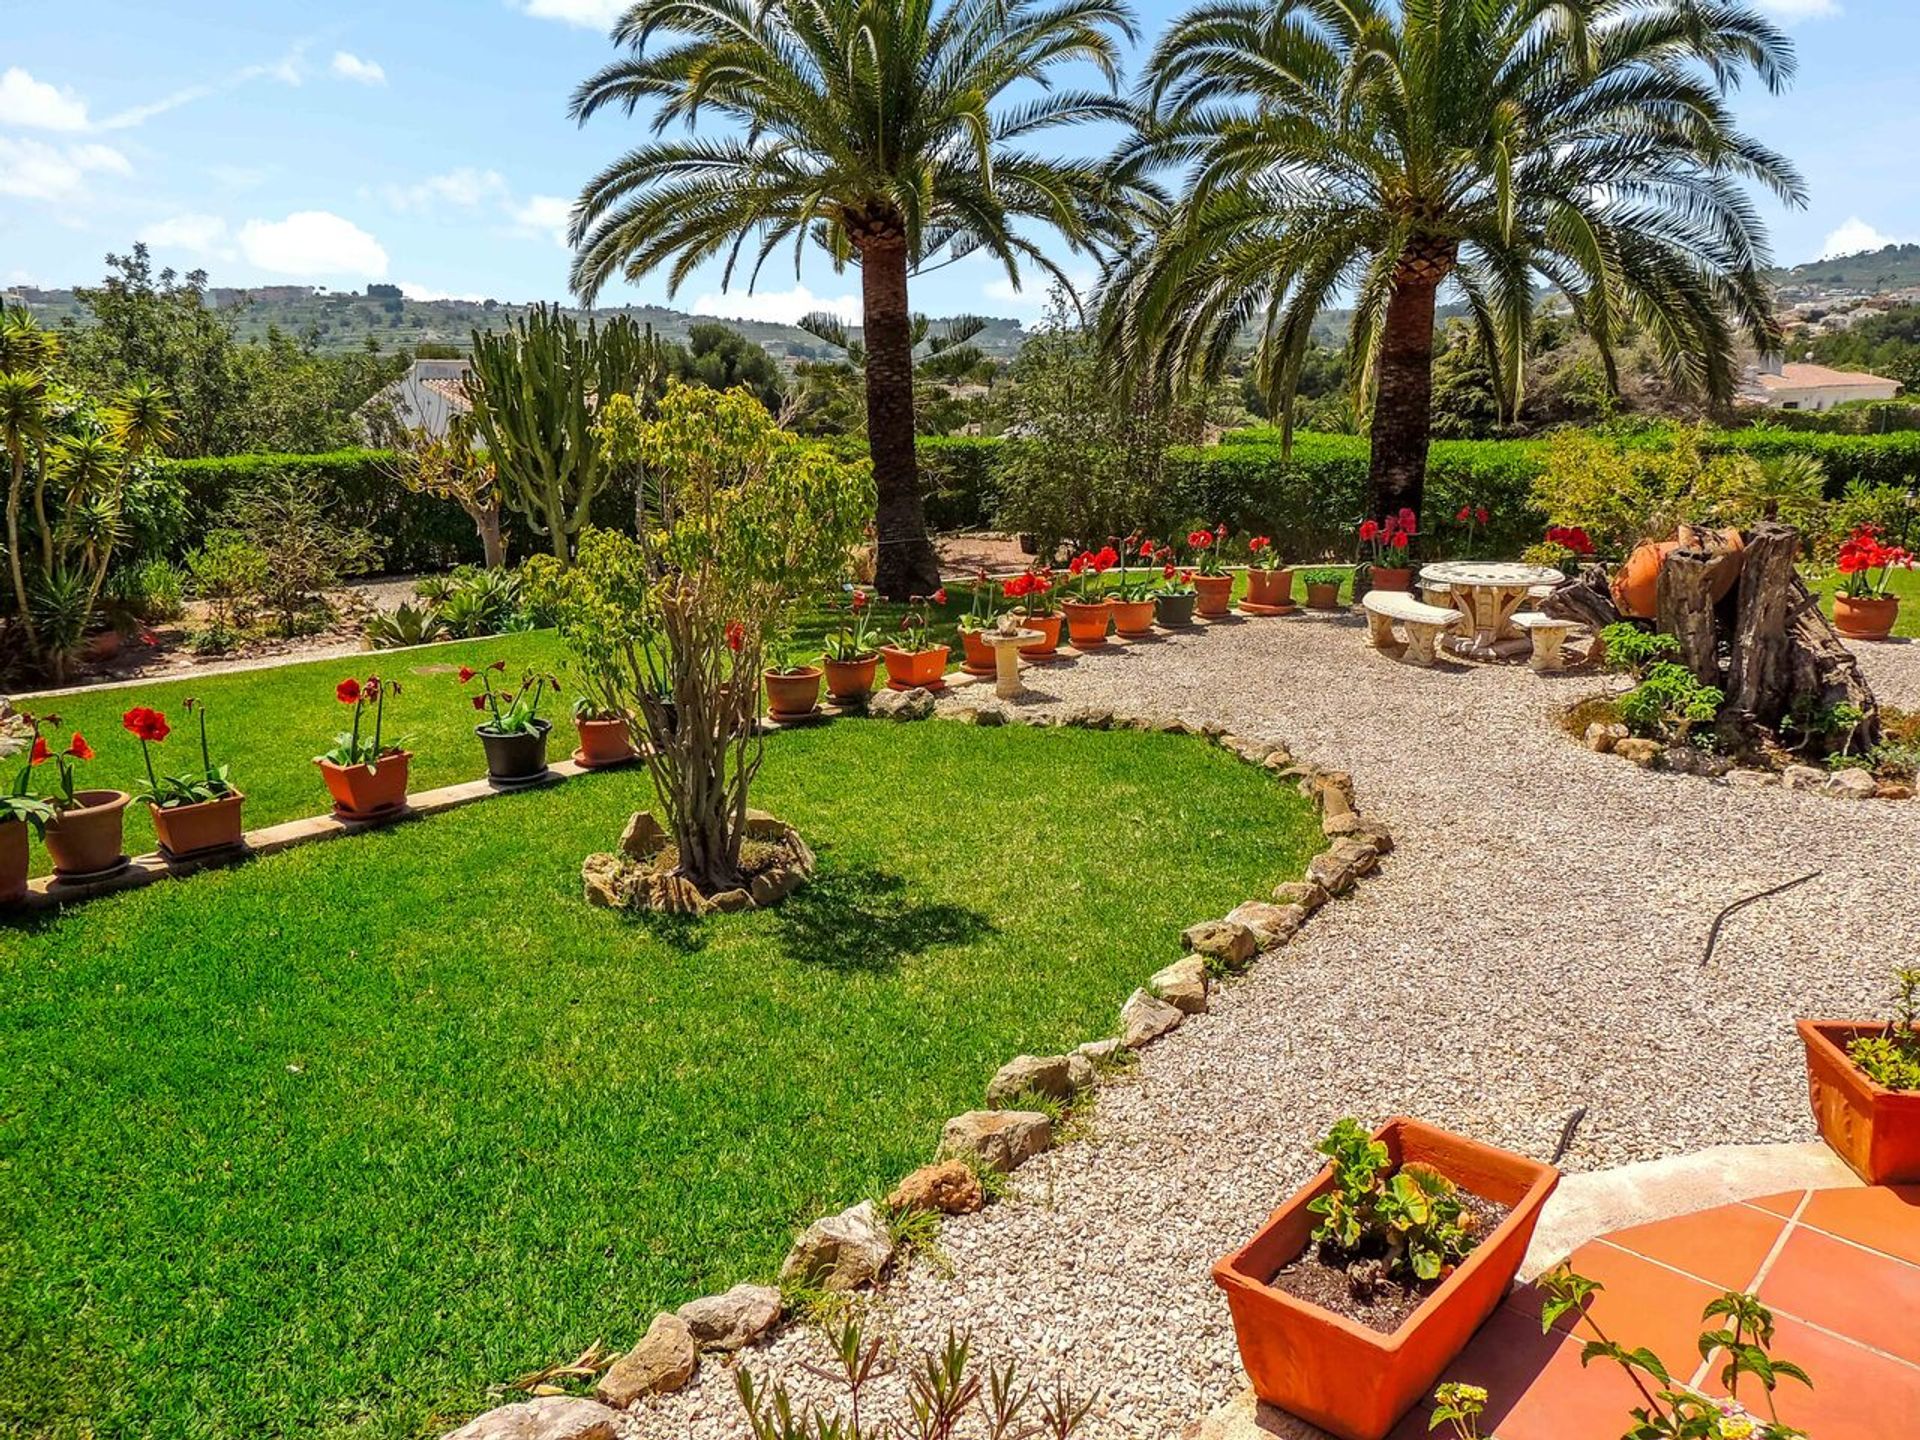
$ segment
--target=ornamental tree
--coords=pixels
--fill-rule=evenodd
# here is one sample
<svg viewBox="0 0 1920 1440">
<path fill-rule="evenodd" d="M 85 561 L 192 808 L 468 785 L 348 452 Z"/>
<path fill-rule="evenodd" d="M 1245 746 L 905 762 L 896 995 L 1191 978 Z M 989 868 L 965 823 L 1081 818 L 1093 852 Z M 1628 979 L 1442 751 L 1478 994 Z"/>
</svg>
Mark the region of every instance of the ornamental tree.
<svg viewBox="0 0 1920 1440">
<path fill-rule="evenodd" d="M 677 853 L 675 873 L 708 895 L 739 886 L 749 787 L 763 760 L 757 731 L 762 645 L 787 606 L 839 579 L 874 503 L 870 464 L 843 460 L 778 428 L 762 406 L 743 390 L 715 392 L 675 381 L 649 421 L 627 397 L 617 395 L 603 408 L 596 427 L 613 463 L 640 473 L 638 539 L 590 528 L 582 532 L 571 569 L 546 556 L 529 563 L 529 585 L 537 603 L 550 607 L 596 713 L 626 716 L 635 746 L 643 755 Z"/>
</svg>

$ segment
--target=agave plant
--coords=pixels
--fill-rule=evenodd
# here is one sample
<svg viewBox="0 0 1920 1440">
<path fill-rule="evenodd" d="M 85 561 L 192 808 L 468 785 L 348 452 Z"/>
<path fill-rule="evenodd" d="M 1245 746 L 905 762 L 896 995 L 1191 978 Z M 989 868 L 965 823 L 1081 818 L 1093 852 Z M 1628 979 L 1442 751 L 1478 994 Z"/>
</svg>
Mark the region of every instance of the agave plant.
<svg viewBox="0 0 1920 1440">
<path fill-rule="evenodd" d="M 403 603 L 390 612 L 378 613 L 367 620 L 362 633 L 373 649 L 393 649 L 426 644 L 447 638 L 447 626 L 431 608 Z"/>
</svg>

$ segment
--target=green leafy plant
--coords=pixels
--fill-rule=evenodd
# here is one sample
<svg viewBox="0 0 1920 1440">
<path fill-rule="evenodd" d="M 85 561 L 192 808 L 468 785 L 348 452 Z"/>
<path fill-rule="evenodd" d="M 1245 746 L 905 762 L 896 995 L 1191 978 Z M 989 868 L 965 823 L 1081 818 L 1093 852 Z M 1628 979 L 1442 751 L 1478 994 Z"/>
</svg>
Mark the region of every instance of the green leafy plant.
<svg viewBox="0 0 1920 1440">
<path fill-rule="evenodd" d="M 244 561 L 255 587 L 251 599 L 274 617 L 279 634 L 290 636 L 314 631 L 331 615 L 325 596 L 346 577 L 366 573 L 379 562 L 379 549 L 370 532 L 337 518 L 325 502 L 284 479 L 274 479 L 233 501 L 227 513 L 228 527 L 261 556 L 259 562 Z"/>
<path fill-rule="evenodd" d="M 1643 675 L 1654 663 L 1670 659 L 1680 653 L 1680 646 L 1677 637 L 1652 631 L 1625 620 L 1603 627 L 1600 637 L 1604 648 L 1606 669 L 1616 672 Z"/>
<path fill-rule="evenodd" d="M 1621 719 L 1635 735 L 1675 743 L 1685 743 L 1696 726 L 1713 723 L 1726 699 L 1721 689 L 1700 683 L 1683 665 L 1669 661 L 1658 661 L 1649 668 L 1638 686 L 1620 697 L 1617 703 Z"/>
<path fill-rule="evenodd" d="M 28 824 L 36 834 L 42 833 L 47 822 L 54 818 L 55 811 L 49 802 L 34 791 L 32 784 L 33 765 L 29 763 L 20 767 L 9 788 L 0 792 L 0 823 L 17 822 Z M 28 749 L 38 738 L 37 726 L 31 716 L 16 713 L 0 716 L 0 756 L 10 757 Z"/>
<path fill-rule="evenodd" d="M 376 613 L 365 622 L 362 633 L 375 649 L 395 649 L 427 644 L 447 638 L 447 625 L 431 607 L 401 602 L 393 611 Z"/>
<path fill-rule="evenodd" d="M 909 653 L 919 653 L 933 648 L 932 629 L 932 609 L 947 604 L 947 595 L 943 586 L 928 597 L 912 597 L 898 624 L 898 648 Z"/>
<path fill-rule="evenodd" d="M 1375 1275 L 1405 1283 L 1432 1281 L 1473 1249 L 1472 1223 L 1459 1198 L 1457 1186 L 1430 1167 L 1414 1163 L 1392 1169 L 1389 1150 L 1349 1116 L 1338 1122 L 1316 1148 L 1331 1159 L 1333 1187 L 1307 1204 L 1310 1212 L 1323 1217 L 1310 1236 L 1326 1260 L 1340 1262 L 1357 1286 L 1370 1286 Z"/>
<path fill-rule="evenodd" d="M 156 771 L 151 746 L 165 742 L 172 730 L 163 711 L 137 706 L 122 716 L 122 727 L 140 742 L 147 782 L 137 794 L 157 808 L 169 809 L 214 802 L 234 794 L 229 767 L 212 763 L 207 730 L 206 707 L 191 697 L 183 705 L 198 721 L 201 767 L 198 773 L 165 776 Z"/>
<path fill-rule="evenodd" d="M 1896 971 L 1892 1016 L 1879 1035 L 1858 1037 L 1848 1044 L 1848 1054 L 1861 1071 L 1878 1084 L 1890 1089 L 1920 1092 L 1920 967 L 1908 966 Z"/>
<path fill-rule="evenodd" d="M 532 733 L 543 726 L 538 711 L 540 702 L 548 688 L 558 690 L 558 680 L 551 675 L 530 671 L 524 674 L 518 688 L 510 692 L 495 689 L 493 675 L 505 673 L 506 661 L 498 660 L 479 670 L 462 665 L 458 672 L 459 683 L 464 687 L 477 678 L 482 682 L 482 693 L 471 696 L 473 709 L 489 716 L 484 727 L 497 735 L 515 735 Z"/>
<path fill-rule="evenodd" d="M 1131 535 L 1119 547 L 1120 562 L 1117 579 L 1112 582 L 1110 594 L 1123 602 L 1136 603 L 1150 599 L 1156 590 L 1156 576 L 1153 565 L 1160 552 L 1153 539 Z M 1137 571 L 1129 563 L 1135 559 L 1141 563 Z"/>
<path fill-rule="evenodd" d="M 384 709 L 389 695 L 399 696 L 403 688 L 396 682 L 383 680 L 376 675 L 370 675 L 363 681 L 352 676 L 339 682 L 335 690 L 336 701 L 354 707 L 349 730 L 336 734 L 334 745 L 318 758 L 340 767 L 366 766 L 370 771 L 376 770 L 381 759 L 405 750 L 406 740 L 389 743 L 384 739 Z M 370 705 L 374 711 L 371 735 L 364 735 L 365 712 Z"/>
<path fill-rule="evenodd" d="M 833 607 L 837 622 L 826 634 L 824 646 L 825 658 L 842 663 L 854 663 L 868 658 L 876 654 L 871 636 L 870 597 L 865 589 L 855 588 L 846 594 L 844 603 L 835 602 Z"/>
<path fill-rule="evenodd" d="M 1478 1422 L 1488 1400 L 1488 1393 L 1483 1387 L 1461 1382 L 1445 1382 L 1434 1391 L 1435 1407 L 1429 1419 L 1429 1431 L 1437 1430 L 1443 1425 L 1449 1425 L 1456 1440 L 1480 1440 Z"/>
<path fill-rule="evenodd" d="M 1352 571 L 1346 567 L 1317 566 L 1304 569 L 1299 576 L 1302 584 L 1307 586 L 1322 585 L 1339 586 L 1347 580 Z"/>
</svg>

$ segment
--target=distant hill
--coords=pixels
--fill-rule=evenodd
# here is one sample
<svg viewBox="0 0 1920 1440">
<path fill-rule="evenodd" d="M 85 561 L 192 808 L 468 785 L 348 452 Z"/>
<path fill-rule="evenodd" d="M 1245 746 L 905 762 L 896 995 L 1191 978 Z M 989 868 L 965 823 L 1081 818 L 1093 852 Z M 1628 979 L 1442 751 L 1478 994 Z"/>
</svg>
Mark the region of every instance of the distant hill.
<svg viewBox="0 0 1920 1440">
<path fill-rule="evenodd" d="M 1920 244 L 1889 245 L 1881 250 L 1821 260 L 1772 272 L 1769 278 L 1781 289 L 1847 290 L 1871 295 L 1920 285 Z"/>
<path fill-rule="evenodd" d="M 270 286 L 251 291 L 217 288 L 207 291 L 208 304 L 240 307 L 239 331 L 243 338 L 261 338 L 271 326 L 297 338 L 313 333 L 321 350 L 338 352 L 360 348 L 371 335 L 387 351 L 427 344 L 469 348 L 472 331 L 497 331 L 529 306 L 491 300 L 412 300 L 399 295 L 394 287 L 375 285 L 366 293 L 321 290 L 303 286 Z M 597 310 L 596 315 L 626 314 L 649 326 L 664 339 L 683 340 L 693 325 L 718 321 L 784 359 L 832 359 L 839 353 L 798 327 L 777 323 L 694 315 L 661 306 L 630 306 Z M 69 318 L 80 324 L 88 317 L 70 289 L 47 290 L 28 287 L 9 294 L 23 302 L 43 325 L 56 325 Z M 973 342 L 988 357 L 1005 361 L 1017 353 L 1025 335 L 1018 319 L 994 318 Z"/>
</svg>

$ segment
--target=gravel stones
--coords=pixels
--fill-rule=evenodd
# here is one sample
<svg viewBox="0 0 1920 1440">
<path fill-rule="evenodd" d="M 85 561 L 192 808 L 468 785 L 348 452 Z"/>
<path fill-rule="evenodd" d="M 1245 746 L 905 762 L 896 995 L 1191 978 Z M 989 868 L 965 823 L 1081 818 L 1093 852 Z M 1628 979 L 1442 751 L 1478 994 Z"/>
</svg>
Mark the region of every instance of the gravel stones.
<svg viewBox="0 0 1920 1440">
<path fill-rule="evenodd" d="M 941 1154 L 969 1160 L 985 1169 L 1006 1173 L 1053 1147 L 1052 1120 L 1043 1112 L 1004 1110 L 971 1111 L 948 1120 L 942 1131 Z"/>
<path fill-rule="evenodd" d="M 771 1286 L 740 1284 L 720 1295 L 704 1297 L 685 1304 L 676 1312 L 699 1348 L 733 1352 L 754 1343 L 773 1329 L 781 1317 L 783 1306 L 780 1290 Z"/>
<path fill-rule="evenodd" d="M 849 1291 L 879 1279 L 893 1255 L 893 1240 L 872 1201 L 867 1201 L 815 1222 L 797 1239 L 781 1267 L 781 1282 L 802 1282 L 830 1291 Z"/>
<path fill-rule="evenodd" d="M 694 1339 L 688 1323 L 675 1314 L 663 1313 L 655 1316 L 644 1337 L 601 1376 L 594 1389 L 594 1398 L 607 1406 L 624 1409 L 645 1395 L 665 1393 L 681 1389 L 693 1375 L 698 1359 Z"/>
</svg>

